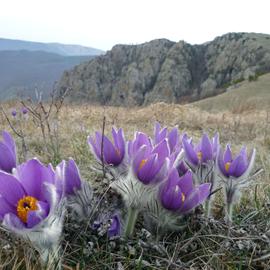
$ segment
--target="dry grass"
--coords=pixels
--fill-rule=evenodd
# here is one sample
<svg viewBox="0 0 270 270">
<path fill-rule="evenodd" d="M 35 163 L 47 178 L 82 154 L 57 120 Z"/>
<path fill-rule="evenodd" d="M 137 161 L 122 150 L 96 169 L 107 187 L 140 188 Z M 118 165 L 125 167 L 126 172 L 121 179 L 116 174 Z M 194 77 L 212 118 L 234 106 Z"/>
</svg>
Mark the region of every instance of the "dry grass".
<svg viewBox="0 0 270 270">
<path fill-rule="evenodd" d="M 86 141 L 87 136 L 97 130 L 102 130 L 102 116 L 106 115 L 106 122 L 105 133 L 109 133 L 112 126 L 123 127 L 127 138 L 132 138 L 134 131 L 139 130 L 152 134 L 154 122 L 158 121 L 163 125 L 170 127 L 177 125 L 181 132 L 186 132 L 197 140 L 204 131 L 213 135 L 217 130 L 220 134 L 221 144 L 231 142 L 234 149 L 238 150 L 243 145 L 248 145 L 249 150 L 253 147 L 258 148 L 257 167 L 263 167 L 264 172 L 257 181 L 256 194 L 253 187 L 244 193 L 242 203 L 237 210 L 237 224 L 230 237 L 226 238 L 226 229 L 221 221 L 210 222 L 205 225 L 200 224 L 202 220 L 190 220 L 188 232 L 157 242 L 147 239 L 143 245 L 138 230 L 138 238 L 124 245 L 120 240 L 112 244 L 104 238 L 99 240 L 90 230 L 88 234 L 79 234 L 77 239 L 64 238 L 63 244 L 64 252 L 63 259 L 66 269 L 228 269 L 262 269 L 269 267 L 269 260 L 262 257 L 267 254 L 267 247 L 270 243 L 260 237 L 269 229 L 269 208 L 270 154 L 270 112 L 266 110 L 251 110 L 239 113 L 226 111 L 215 113 L 203 111 L 193 105 L 171 105 L 160 103 L 143 108 L 127 108 L 92 106 L 83 105 L 79 106 L 71 105 L 62 108 L 59 119 L 60 123 L 59 130 L 61 158 L 74 157 L 80 168 L 84 178 L 93 181 L 97 177 L 92 173 L 90 168 L 94 161 L 89 151 Z M 28 156 L 38 156 L 42 161 L 58 163 L 46 155 L 40 130 L 33 123 L 31 117 L 22 122 L 26 137 L 26 142 L 31 150 Z M 9 265 L 1 269 L 37 269 L 25 254 L 25 249 L 18 244 L 19 248 L 14 251 L 14 247 L 10 241 L 10 248 L 6 248 L 6 252 L 2 249 L 0 254 L 1 264 Z M 222 216 L 222 201 L 217 201 L 215 209 L 217 217 Z M 9 129 L 4 117 L 0 115 L 0 129 Z M 18 105 L 14 103 L 2 104 L 7 112 Z M 78 231 L 78 227 L 70 222 L 67 232 Z M 89 251 L 89 242 L 93 243 L 94 248 Z M 17 138 L 18 146 L 20 146 L 19 138 Z M 2 239 L 8 239 L 4 235 Z M 1 242 L 1 248 L 5 245 Z M 237 249 L 237 245 L 242 247 Z"/>
</svg>

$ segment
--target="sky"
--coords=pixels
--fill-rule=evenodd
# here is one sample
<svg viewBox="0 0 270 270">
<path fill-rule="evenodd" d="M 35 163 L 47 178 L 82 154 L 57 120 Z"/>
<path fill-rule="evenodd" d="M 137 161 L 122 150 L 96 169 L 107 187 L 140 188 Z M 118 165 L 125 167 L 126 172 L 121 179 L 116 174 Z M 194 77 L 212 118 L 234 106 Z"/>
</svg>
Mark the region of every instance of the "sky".
<svg viewBox="0 0 270 270">
<path fill-rule="evenodd" d="M 18 39 L 43 42 L 57 42 L 69 44 L 79 44 L 109 51 L 116 44 L 137 44 L 160 38 L 164 38 L 174 41 L 184 40 L 192 44 L 204 43 L 228 32 L 256 32 L 270 34 L 270 0 L 167 0 L 78 0 L 74 1 L 68 0 L 0 0 L 0 37 L 5 38 Z"/>
</svg>

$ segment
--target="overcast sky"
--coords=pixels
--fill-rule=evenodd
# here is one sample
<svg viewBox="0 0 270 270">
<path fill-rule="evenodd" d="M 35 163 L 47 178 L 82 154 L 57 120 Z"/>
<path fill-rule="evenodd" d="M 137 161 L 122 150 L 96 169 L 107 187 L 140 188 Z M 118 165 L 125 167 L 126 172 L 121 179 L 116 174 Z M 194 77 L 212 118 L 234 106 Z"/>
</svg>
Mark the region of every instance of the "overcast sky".
<svg viewBox="0 0 270 270">
<path fill-rule="evenodd" d="M 72 44 L 79 44 L 107 50 L 117 43 L 136 44 L 158 38 L 165 38 L 175 41 L 184 40 L 190 43 L 202 43 L 210 40 L 219 35 L 229 32 L 258 32 L 270 34 L 270 0 L 161 0 L 78 0 L 74 1 L 68 0 L 0 0 L 0 37 L 45 42 L 58 42 Z"/>
</svg>

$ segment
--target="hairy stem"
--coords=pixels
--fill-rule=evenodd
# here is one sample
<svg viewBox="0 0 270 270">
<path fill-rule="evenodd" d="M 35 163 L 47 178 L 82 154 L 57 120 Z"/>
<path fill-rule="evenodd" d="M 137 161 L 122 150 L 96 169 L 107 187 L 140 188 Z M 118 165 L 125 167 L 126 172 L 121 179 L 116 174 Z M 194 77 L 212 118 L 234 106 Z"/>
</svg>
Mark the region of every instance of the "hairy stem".
<svg viewBox="0 0 270 270">
<path fill-rule="evenodd" d="M 136 222 L 137 218 L 139 212 L 137 208 L 130 207 L 128 211 L 127 221 L 126 222 L 125 233 L 125 237 L 127 237 L 127 238 L 132 236 Z"/>
</svg>

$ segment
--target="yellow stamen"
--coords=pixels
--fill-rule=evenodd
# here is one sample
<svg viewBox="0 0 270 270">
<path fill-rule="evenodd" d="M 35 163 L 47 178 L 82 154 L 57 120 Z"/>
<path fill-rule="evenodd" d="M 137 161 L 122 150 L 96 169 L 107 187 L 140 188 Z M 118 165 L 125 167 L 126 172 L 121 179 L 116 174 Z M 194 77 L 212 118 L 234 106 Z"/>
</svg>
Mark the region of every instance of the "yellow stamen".
<svg viewBox="0 0 270 270">
<path fill-rule="evenodd" d="M 181 199 L 183 203 L 185 200 L 185 194 L 183 193 L 181 193 Z"/>
<path fill-rule="evenodd" d="M 31 196 L 26 196 L 24 197 L 18 201 L 17 208 L 17 214 L 20 219 L 25 223 L 27 222 L 27 218 L 29 210 L 30 211 L 34 211 L 38 209 L 37 202 L 38 200 L 35 198 Z"/>
<path fill-rule="evenodd" d="M 140 163 L 139 168 L 139 170 L 141 170 L 143 166 L 144 166 L 147 161 L 147 159 L 143 159 Z"/>
<path fill-rule="evenodd" d="M 230 168 L 231 164 L 231 162 L 227 162 L 225 165 L 225 169 L 227 173 L 228 172 Z"/>
<path fill-rule="evenodd" d="M 201 161 L 202 159 L 202 152 L 200 150 L 197 154 L 198 159 Z"/>
</svg>

